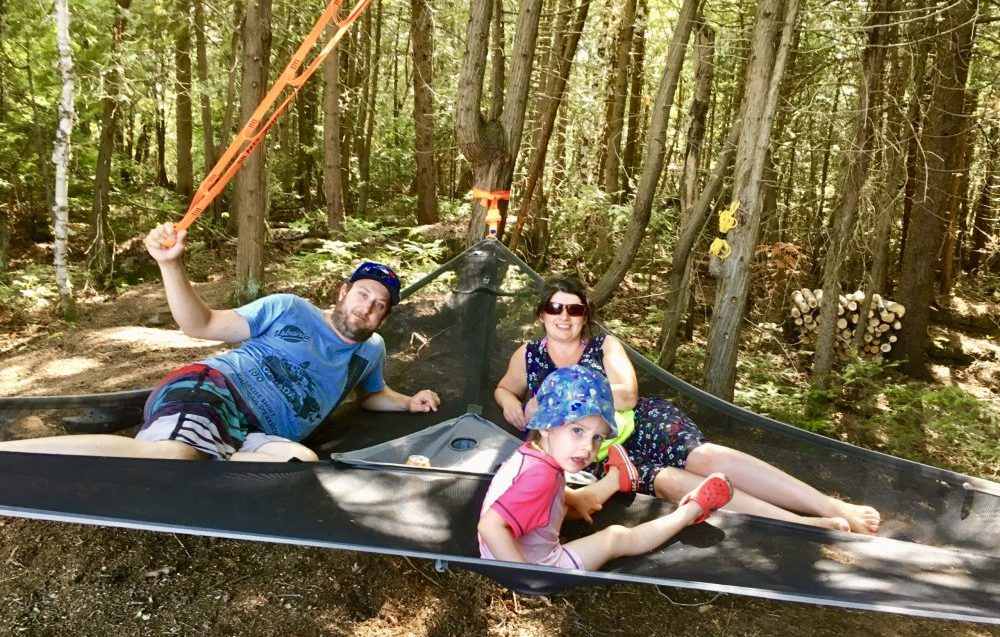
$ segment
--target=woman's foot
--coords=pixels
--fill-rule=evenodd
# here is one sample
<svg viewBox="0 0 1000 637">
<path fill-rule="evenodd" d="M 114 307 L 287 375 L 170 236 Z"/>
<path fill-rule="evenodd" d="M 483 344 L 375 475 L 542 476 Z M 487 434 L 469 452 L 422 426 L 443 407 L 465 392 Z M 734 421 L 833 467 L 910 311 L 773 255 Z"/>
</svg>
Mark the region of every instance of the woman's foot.
<svg viewBox="0 0 1000 637">
<path fill-rule="evenodd" d="M 836 499 L 835 504 L 837 511 L 837 516 L 846 519 L 852 532 L 872 535 L 876 535 L 879 529 L 880 523 L 880 515 L 877 510 L 870 506 L 850 504 Z"/>
<path fill-rule="evenodd" d="M 847 519 L 842 517 L 811 517 L 803 516 L 800 521 L 801 523 L 826 529 L 847 532 L 851 530 L 850 525 Z"/>
</svg>

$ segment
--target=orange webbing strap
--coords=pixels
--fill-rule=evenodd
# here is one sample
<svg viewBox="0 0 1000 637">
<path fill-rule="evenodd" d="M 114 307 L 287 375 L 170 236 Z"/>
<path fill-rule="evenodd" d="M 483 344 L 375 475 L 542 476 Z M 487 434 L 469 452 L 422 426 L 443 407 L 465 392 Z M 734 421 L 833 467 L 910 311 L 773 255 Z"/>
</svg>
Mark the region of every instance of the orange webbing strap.
<svg viewBox="0 0 1000 637">
<path fill-rule="evenodd" d="M 472 193 L 473 200 L 478 200 L 488 211 L 485 221 L 487 225 L 488 231 L 487 238 L 496 239 L 501 218 L 499 207 L 499 200 L 510 201 L 510 191 L 486 191 L 473 186 Z"/>
<path fill-rule="evenodd" d="M 297 50 L 288 64 L 229 147 L 216 163 L 201 184 L 193 197 L 186 214 L 174 227 L 179 230 L 188 228 L 224 188 L 258 145 L 282 113 L 296 96 L 298 91 L 334 49 L 350 27 L 367 7 L 371 0 L 358 0 L 351 12 L 343 20 L 337 16 L 344 0 L 332 0 Z M 305 59 L 331 21 L 339 27 L 337 31 L 308 65 L 301 69 Z M 271 107 L 288 88 L 293 89 L 260 127 L 261 122 Z"/>
</svg>

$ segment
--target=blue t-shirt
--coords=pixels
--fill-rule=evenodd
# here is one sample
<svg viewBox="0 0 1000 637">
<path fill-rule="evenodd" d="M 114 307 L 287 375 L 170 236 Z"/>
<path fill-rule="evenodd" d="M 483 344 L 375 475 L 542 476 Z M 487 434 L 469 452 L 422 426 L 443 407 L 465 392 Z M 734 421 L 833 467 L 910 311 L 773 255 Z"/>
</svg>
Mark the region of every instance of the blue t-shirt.
<svg viewBox="0 0 1000 637">
<path fill-rule="evenodd" d="M 235 310 L 249 323 L 251 336 L 237 348 L 224 354 L 207 358 L 203 363 L 221 372 L 232 384 L 254 413 L 266 433 L 298 441 L 309 435 L 355 386 L 370 394 L 382 390 L 385 385 L 382 373 L 385 360 L 385 343 L 377 333 L 362 343 L 348 343 L 341 339 L 325 320 L 321 310 L 303 299 L 289 294 L 269 295 Z"/>
</svg>

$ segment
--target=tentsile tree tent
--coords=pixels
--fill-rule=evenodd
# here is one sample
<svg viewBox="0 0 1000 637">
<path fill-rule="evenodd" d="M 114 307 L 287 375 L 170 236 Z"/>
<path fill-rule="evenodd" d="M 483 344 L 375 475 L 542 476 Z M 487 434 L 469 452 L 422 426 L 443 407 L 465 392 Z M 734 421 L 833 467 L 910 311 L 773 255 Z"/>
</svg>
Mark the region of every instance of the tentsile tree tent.
<svg viewBox="0 0 1000 637">
<path fill-rule="evenodd" d="M 880 537 L 873 538 L 722 512 L 647 556 L 615 560 L 599 573 L 480 561 L 474 536 L 479 507 L 493 468 L 518 440 L 492 401 L 492 390 L 517 344 L 540 334 L 532 309 L 539 277 L 498 242 L 484 240 L 404 291 L 407 298 L 381 330 L 390 352 L 386 375 L 391 385 L 406 392 L 430 385 L 443 397 L 440 412 L 420 415 L 367 412 L 347 403 L 307 442 L 329 462 L 278 464 L 167 461 L 0 453 L 0 513 L 6 515 L 339 548 L 437 559 L 482 573 L 522 592 L 549 592 L 582 584 L 640 582 L 831 605 L 1000 624 L 1000 484 L 858 448 L 768 419 L 703 393 L 630 351 L 643 394 L 673 399 L 692 415 L 711 439 L 759 456 L 829 493 L 875 506 L 884 514 Z M 93 396 L 0 399 L 0 424 L 11 424 L 27 413 L 67 421 L 68 428 L 96 430 L 137 425 L 146 390 Z M 595 527 L 567 525 L 570 536 L 614 523 L 633 524 L 670 510 L 673 504 L 642 495 L 614 497 L 598 515 Z M 409 454 L 429 455 L 435 467 L 428 469 L 401 466 Z M 265 512 L 254 503 L 273 503 Z"/>
</svg>

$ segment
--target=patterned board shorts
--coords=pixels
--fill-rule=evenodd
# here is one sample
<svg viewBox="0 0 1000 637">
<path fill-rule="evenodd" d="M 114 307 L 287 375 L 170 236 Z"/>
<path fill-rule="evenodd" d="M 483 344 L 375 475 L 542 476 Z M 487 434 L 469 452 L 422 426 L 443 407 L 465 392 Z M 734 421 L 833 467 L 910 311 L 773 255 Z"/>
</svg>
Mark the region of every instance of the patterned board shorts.
<svg viewBox="0 0 1000 637">
<path fill-rule="evenodd" d="M 135 439 L 149 441 L 176 440 L 189 445 L 208 457 L 224 460 L 230 458 L 236 451 L 251 452 L 270 442 L 288 442 L 286 438 L 265 434 L 250 410 L 220 372 L 203 364 L 192 364 L 177 370 L 165 377 L 147 400 L 144 410 L 144 424 Z"/>
</svg>

